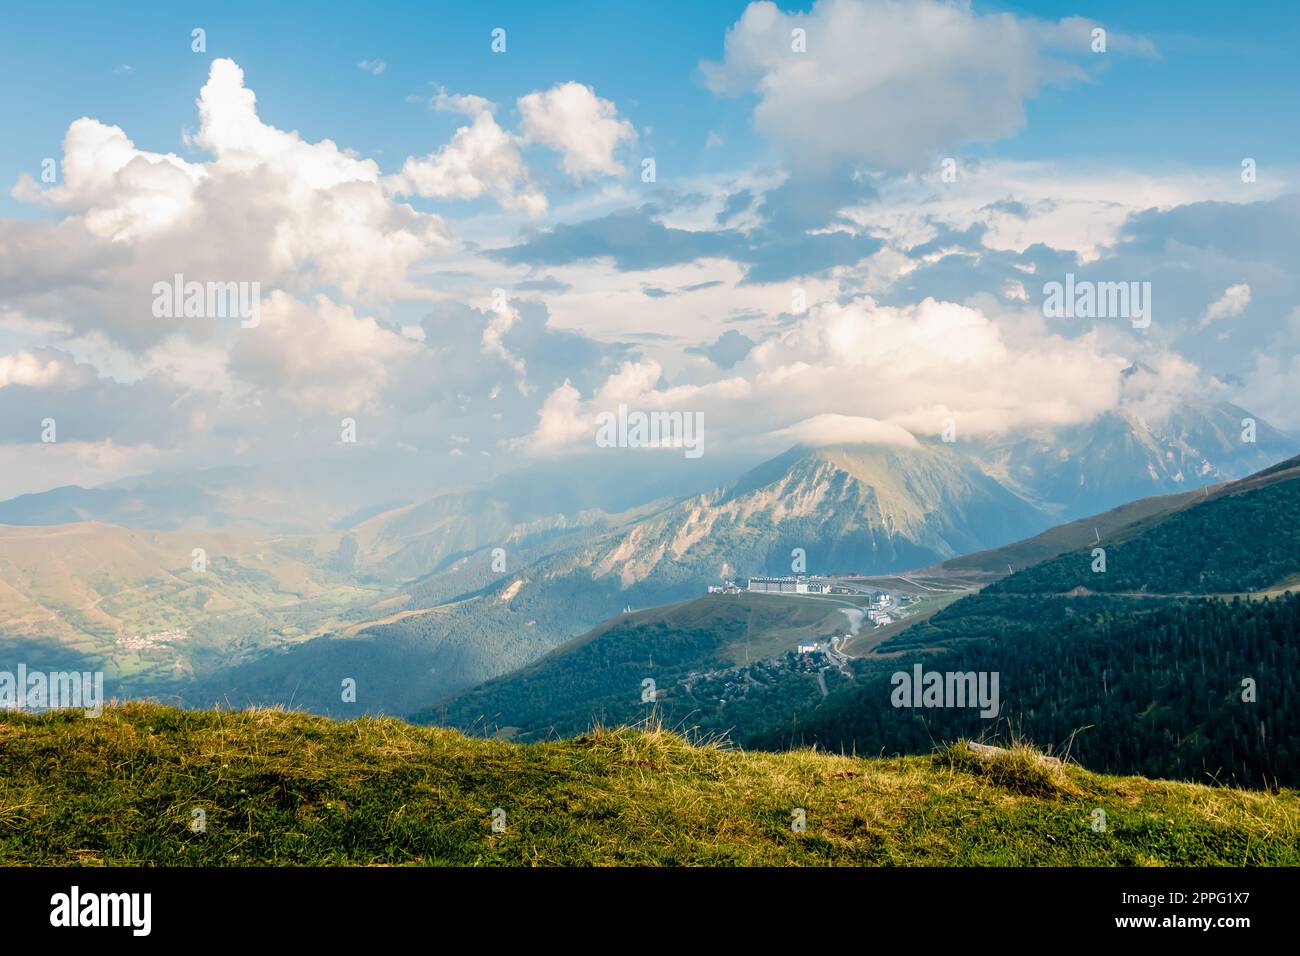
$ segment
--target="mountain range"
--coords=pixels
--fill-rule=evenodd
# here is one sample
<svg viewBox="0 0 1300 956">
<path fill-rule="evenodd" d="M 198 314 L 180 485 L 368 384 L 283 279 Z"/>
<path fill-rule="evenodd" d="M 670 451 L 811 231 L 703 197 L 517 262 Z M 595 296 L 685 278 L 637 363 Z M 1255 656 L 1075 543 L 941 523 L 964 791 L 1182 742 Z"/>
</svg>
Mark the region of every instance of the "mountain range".
<svg viewBox="0 0 1300 956">
<path fill-rule="evenodd" d="M 305 482 L 292 469 L 154 476 L 99 489 L 66 489 L 0 502 L 0 518 L 16 526 L 0 603 L 0 647 L 56 647 L 102 664 L 124 693 L 156 692 L 195 703 L 281 703 L 337 714 L 362 710 L 404 714 L 522 667 L 621 612 L 689 599 L 728 579 L 796 572 L 879 575 L 962 562 L 983 574 L 1029 563 L 1026 543 L 1066 520 L 1146 494 L 1187 490 L 1243 474 L 1294 449 L 1294 441 L 1259 422 L 1253 443 L 1241 441 L 1240 408 L 1193 403 L 1164 418 L 1139 413 L 1135 406 L 1074 428 L 993 440 L 795 447 L 719 481 L 742 458 L 701 464 L 638 450 L 605 450 L 603 455 L 536 465 L 503 477 L 402 503 L 414 480 L 405 474 L 348 496 L 357 474 L 345 470 L 328 480 Z M 112 562 L 67 564 L 59 554 L 73 527 L 113 540 Z M 205 578 L 190 573 L 191 549 L 204 546 L 212 559 Z M 339 683 L 348 676 L 361 687 L 356 705 L 340 700 Z M 69 581 L 61 590 L 38 585 L 62 575 Z M 187 636 L 170 642 L 149 639 L 175 630 Z M 116 526 L 160 528 L 151 537 Z M 1022 547 L 1017 558 L 997 549 Z"/>
</svg>

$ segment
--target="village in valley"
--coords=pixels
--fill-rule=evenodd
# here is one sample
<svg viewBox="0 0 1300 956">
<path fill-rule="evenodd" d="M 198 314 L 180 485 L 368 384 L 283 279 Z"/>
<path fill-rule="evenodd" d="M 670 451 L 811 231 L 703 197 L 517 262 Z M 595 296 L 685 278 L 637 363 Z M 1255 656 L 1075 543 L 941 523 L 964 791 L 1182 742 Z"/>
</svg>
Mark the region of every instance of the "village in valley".
<svg viewBox="0 0 1300 956">
<path fill-rule="evenodd" d="M 867 580 L 810 575 L 795 575 L 780 577 L 753 576 L 741 582 L 730 580 L 708 588 L 708 593 L 718 595 L 767 595 L 840 603 L 846 618 L 844 632 L 831 634 L 820 640 L 805 640 L 786 652 L 741 666 L 691 673 L 681 683 L 684 691 L 698 698 L 712 699 L 725 706 L 728 701 L 775 685 L 779 680 L 793 674 L 807 674 L 816 676 L 822 697 L 828 696 L 828 675 L 853 680 L 855 672 L 847 646 L 865 627 L 884 628 L 905 618 L 918 602 L 916 594 Z"/>
</svg>

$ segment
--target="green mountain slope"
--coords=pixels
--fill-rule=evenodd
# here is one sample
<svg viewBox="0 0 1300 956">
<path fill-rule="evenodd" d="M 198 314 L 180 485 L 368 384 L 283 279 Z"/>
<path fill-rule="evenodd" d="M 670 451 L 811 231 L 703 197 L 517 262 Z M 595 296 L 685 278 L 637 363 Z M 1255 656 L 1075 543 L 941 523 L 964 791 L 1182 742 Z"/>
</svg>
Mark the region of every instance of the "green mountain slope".
<svg viewBox="0 0 1300 956">
<path fill-rule="evenodd" d="M 856 661 L 863 669 L 855 681 L 814 706 L 772 716 L 768 730 L 746 734 L 748 745 L 771 748 L 817 745 L 827 749 L 877 753 L 924 752 L 935 738 L 1020 733 L 1046 746 L 1067 747 L 1083 766 L 1099 771 L 1232 783 L 1253 787 L 1300 783 L 1300 596 L 1255 601 L 1160 600 L 1103 596 L 1026 598 L 983 594 L 962 600 L 879 647 L 874 654 Z M 998 674 L 1000 711 L 996 719 L 983 719 L 976 710 L 951 707 L 898 709 L 892 703 L 892 674 L 911 671 L 918 664 L 931 671 Z"/>
<path fill-rule="evenodd" d="M 487 734 L 505 733 L 523 740 L 581 733 L 596 724 L 624 725 L 646 718 L 651 706 L 642 699 L 645 679 L 655 680 L 655 703 L 671 727 L 681 720 L 697 723 L 701 716 L 693 696 L 682 685 L 693 673 L 722 671 L 793 651 L 799 643 L 823 641 L 848 629 L 846 611 L 862 601 L 841 596 L 818 598 L 771 595 L 715 595 L 618 617 L 567 643 L 528 667 L 505 675 L 415 715 L 416 722 L 434 722 Z M 798 681 L 801 691 L 817 696 L 815 671 Z"/>
<path fill-rule="evenodd" d="M 1072 551 L 1077 551 L 1119 531 L 1133 532 L 1148 524 L 1153 524 L 1172 512 L 1204 500 L 1206 491 L 1198 490 L 1140 499 L 1102 513 L 1059 525 L 1032 537 L 1011 544 L 950 559 L 931 570 L 947 574 L 982 574 L 1000 577 Z"/>
<path fill-rule="evenodd" d="M 665 732 L 604 731 L 553 744 L 516 745 L 381 718 L 342 723 L 285 711 L 190 712 L 132 703 L 106 710 L 102 717 L 0 715 L 0 865 L 338 865 L 342 864 L 587 865 L 1295 865 L 1300 864 L 1300 795 L 1290 789 L 1272 794 L 1094 775 L 1073 766 L 1056 767 L 1023 750 L 981 759 L 960 745 L 923 757 L 865 760 L 808 752 L 765 754 L 694 745 Z M 794 811 L 804 810 L 805 832 L 793 831 Z M 1107 815 L 1104 832 L 1092 829 L 1098 808 Z"/>
<path fill-rule="evenodd" d="M 1154 520 L 1124 527 L 1083 550 L 1060 555 L 990 586 L 991 593 L 1063 593 L 1078 588 L 1104 593 L 1217 594 L 1258 591 L 1293 583 L 1300 568 L 1300 459 L 1293 458 L 1254 476 L 1224 486 Z M 1106 552 L 1104 572 L 1093 551 L 1098 546 Z"/>
</svg>

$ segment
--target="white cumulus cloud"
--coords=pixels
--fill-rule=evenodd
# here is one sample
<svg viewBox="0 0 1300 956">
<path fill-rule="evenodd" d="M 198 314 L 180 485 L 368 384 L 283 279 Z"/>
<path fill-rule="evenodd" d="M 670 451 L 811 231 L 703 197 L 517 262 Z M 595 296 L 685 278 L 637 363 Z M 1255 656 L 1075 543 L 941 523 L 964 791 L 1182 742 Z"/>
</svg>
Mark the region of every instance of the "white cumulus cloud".
<svg viewBox="0 0 1300 956">
<path fill-rule="evenodd" d="M 393 194 L 431 198 L 468 200 L 489 194 L 504 208 L 536 216 L 546 211 L 547 198 L 532 184 L 529 171 L 520 153 L 518 139 L 499 125 L 492 112 L 492 104 L 480 97 L 451 95 L 442 90 L 433 100 L 433 109 L 464 113 L 472 118 L 471 124 L 458 129 L 450 142 L 436 152 L 421 158 L 408 157 L 400 172 L 386 180 L 386 185 Z"/>
<path fill-rule="evenodd" d="M 989 142 L 1016 132 L 1025 122 L 1025 103 L 1047 85 L 1086 79 L 1090 73 L 1080 62 L 1090 54 L 1092 23 L 1075 17 L 1052 23 L 1002 13 L 978 14 L 968 4 L 927 0 L 818 0 L 807 13 L 784 13 L 772 2 L 752 2 L 727 33 L 722 61 L 701 64 L 709 88 L 723 94 L 757 93 L 754 123 L 763 134 L 780 146 L 796 167 L 821 167 L 849 161 L 886 169 L 915 169 L 944 149 L 968 142 Z M 1139 45 L 1113 33 L 1108 39 L 1108 52 Z M 794 30 L 804 30 L 806 51 L 796 52 Z"/>
<path fill-rule="evenodd" d="M 516 102 L 522 115 L 522 129 L 524 137 L 561 153 L 563 170 L 576 178 L 598 175 L 617 175 L 622 169 L 614 154 L 620 142 L 636 138 L 631 123 L 619 117 L 615 104 L 597 96 L 592 88 L 576 82 L 565 82 L 543 92 L 532 92 Z"/>
</svg>

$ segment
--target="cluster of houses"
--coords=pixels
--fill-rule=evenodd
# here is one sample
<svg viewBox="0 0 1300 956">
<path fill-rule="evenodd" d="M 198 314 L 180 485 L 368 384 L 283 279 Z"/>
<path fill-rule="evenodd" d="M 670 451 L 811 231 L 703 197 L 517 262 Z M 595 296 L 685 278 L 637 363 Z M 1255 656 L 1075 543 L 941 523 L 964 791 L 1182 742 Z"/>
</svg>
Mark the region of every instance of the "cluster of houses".
<svg viewBox="0 0 1300 956">
<path fill-rule="evenodd" d="M 849 677 L 853 676 L 847 660 L 836 648 L 838 638 L 827 642 L 812 642 L 800 644 L 794 653 L 784 653 L 738 667 L 696 672 L 687 675 L 680 683 L 685 693 L 707 700 L 715 701 L 723 708 L 730 701 L 778 686 L 782 678 L 795 673 L 818 675 L 823 668 L 833 666 Z"/>
<path fill-rule="evenodd" d="M 175 641 L 187 639 L 188 635 L 186 631 L 179 629 L 170 629 L 164 631 L 143 635 L 138 634 L 127 637 L 118 638 L 115 643 L 122 648 L 129 650 L 146 650 L 166 646 Z"/>
<path fill-rule="evenodd" d="M 876 626 L 883 626 L 894 622 L 899 615 L 894 605 L 894 599 L 887 593 L 881 593 L 875 597 L 867 612 L 868 619 Z"/>
</svg>

